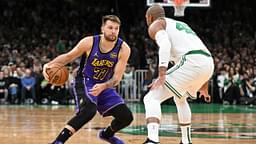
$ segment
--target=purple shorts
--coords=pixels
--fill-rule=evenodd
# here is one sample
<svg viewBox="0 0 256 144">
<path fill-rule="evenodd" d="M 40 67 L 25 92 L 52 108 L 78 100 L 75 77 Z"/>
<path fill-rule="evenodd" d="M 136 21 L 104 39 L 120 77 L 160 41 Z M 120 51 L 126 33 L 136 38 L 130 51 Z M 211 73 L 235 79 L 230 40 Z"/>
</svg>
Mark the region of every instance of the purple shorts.
<svg viewBox="0 0 256 144">
<path fill-rule="evenodd" d="M 108 116 L 108 111 L 113 108 L 121 104 L 124 104 L 124 101 L 122 97 L 118 94 L 114 88 L 110 88 L 106 89 L 103 91 L 97 96 L 93 96 L 89 94 L 89 90 L 93 87 L 93 84 L 90 83 L 84 79 L 80 80 L 75 80 L 77 81 L 73 83 L 73 90 L 75 98 L 76 103 L 76 107 L 79 108 L 79 98 L 83 97 L 87 100 L 91 101 L 92 103 L 96 104 L 98 112 L 102 115 L 104 116 Z"/>
</svg>

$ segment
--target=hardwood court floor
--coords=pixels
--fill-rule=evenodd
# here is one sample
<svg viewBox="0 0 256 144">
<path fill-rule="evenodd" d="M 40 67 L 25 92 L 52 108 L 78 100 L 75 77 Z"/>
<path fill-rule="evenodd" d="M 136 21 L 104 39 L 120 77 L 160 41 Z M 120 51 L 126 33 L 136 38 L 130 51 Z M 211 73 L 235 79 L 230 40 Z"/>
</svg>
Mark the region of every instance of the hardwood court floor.
<svg viewBox="0 0 256 144">
<path fill-rule="evenodd" d="M 209 104 L 208 105 L 202 104 L 193 104 L 192 109 L 193 115 L 192 119 L 193 125 L 192 139 L 194 144 L 252 144 L 256 143 L 256 107 L 236 106 L 228 106 Z M 12 106 L 0 105 L 0 144 L 47 144 L 53 140 L 62 128 L 67 120 L 74 114 L 72 106 Z M 132 110 L 135 118 L 132 125 L 118 133 L 117 135 L 123 139 L 124 139 L 127 144 L 141 144 L 145 140 L 146 128 L 145 130 L 144 109 L 141 104 L 129 104 L 129 106 Z M 111 117 L 103 118 L 97 114 L 92 121 L 87 124 L 77 133 L 67 141 L 67 144 L 105 144 L 96 138 L 97 130 L 106 126 L 111 121 Z M 162 125 L 160 129 L 161 139 L 161 144 L 179 144 L 179 135 L 180 133 L 177 126 L 177 114 L 174 106 L 163 106 L 163 114 Z"/>
</svg>

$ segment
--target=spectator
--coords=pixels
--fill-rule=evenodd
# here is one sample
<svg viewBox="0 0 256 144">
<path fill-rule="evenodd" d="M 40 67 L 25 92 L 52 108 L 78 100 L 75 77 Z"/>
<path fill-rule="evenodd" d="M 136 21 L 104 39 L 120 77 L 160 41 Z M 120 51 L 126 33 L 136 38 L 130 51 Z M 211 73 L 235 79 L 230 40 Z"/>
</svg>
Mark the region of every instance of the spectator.
<svg viewBox="0 0 256 144">
<path fill-rule="evenodd" d="M 11 1 L 7 0 L 0 0 L 0 19 L 1 23 L 0 28 L 0 68 L 9 67 L 4 73 L 20 79 L 24 76 L 24 67 L 31 67 L 36 63 L 44 64 L 59 53 L 66 51 L 73 47 L 81 37 L 94 33 L 99 33 L 96 28 L 100 27 L 98 19 L 86 23 L 83 21 L 89 21 L 95 15 L 102 15 L 106 13 L 118 13 L 124 19 L 122 36 L 127 34 L 127 37 L 124 37 L 131 46 L 132 52 L 129 62 L 137 69 L 147 68 L 147 59 L 153 59 L 155 62 L 157 48 L 153 42 L 148 40 L 148 37 L 143 35 L 148 32 L 146 32 L 144 17 L 145 5 L 143 1 L 130 0 L 128 5 L 120 5 L 118 1 L 114 9 L 108 1 L 92 0 L 87 0 L 86 4 L 79 4 L 83 1 L 47 1 L 47 4 L 41 0 L 34 1 L 30 0 Z M 232 6 L 228 0 L 212 1 L 212 9 L 193 9 L 187 11 L 184 20 L 191 24 L 192 28 L 196 30 L 200 36 L 209 48 L 217 62 L 215 65 L 220 69 L 224 68 L 223 64 L 227 64 L 233 67 L 234 63 L 236 73 L 243 73 L 250 69 L 252 70 L 256 62 L 256 43 L 255 45 L 256 37 L 255 27 L 256 22 L 254 15 L 256 11 L 252 6 L 255 5 L 256 1 L 251 1 L 249 6 L 245 1 L 232 1 Z M 215 74 L 217 79 L 220 74 L 218 69 Z M 215 80 L 213 85 L 221 84 Z M 17 90 L 19 98 L 19 86 Z M 216 10 L 221 11 L 219 14 Z M 133 11 L 129 11 L 132 7 Z"/>
<path fill-rule="evenodd" d="M 240 102 L 240 86 L 241 82 L 239 74 L 235 74 L 235 71 L 233 67 L 231 67 L 230 69 L 229 67 L 229 71 L 228 75 L 224 81 L 224 84 L 226 89 L 224 93 L 223 104 L 231 104 L 229 103 L 235 104 Z"/>
<path fill-rule="evenodd" d="M 255 78 L 251 77 L 248 76 L 248 73 L 244 73 L 242 83 L 241 92 L 242 98 L 241 100 L 242 104 L 256 104 L 256 83 Z"/>
<path fill-rule="evenodd" d="M 7 104 L 8 100 L 7 102 L 8 94 L 8 85 L 6 79 L 5 80 L 3 71 L 0 71 L 0 104 Z"/>
<path fill-rule="evenodd" d="M 135 96 L 135 92 L 134 85 L 135 84 L 134 77 L 134 67 L 129 64 L 127 64 L 124 74 L 123 73 L 123 78 L 121 82 L 121 88 L 122 94 L 121 94 L 124 98 L 128 96 Z"/>
<path fill-rule="evenodd" d="M 66 91 L 67 93 L 66 89 L 65 84 L 60 86 L 55 86 L 50 84 L 48 85 L 49 87 L 49 100 L 50 104 L 63 104 L 65 99 L 66 99 Z"/>
<path fill-rule="evenodd" d="M 22 78 L 21 79 L 22 88 L 21 91 L 21 102 L 24 103 L 24 102 L 27 103 L 31 104 L 35 102 L 36 101 L 36 97 L 35 88 L 36 81 L 35 77 L 34 77 L 31 75 L 32 73 L 31 69 L 27 68 L 26 68 L 25 72 L 25 76 Z M 27 96 L 30 95 L 30 97 Z"/>
<path fill-rule="evenodd" d="M 18 104 L 20 100 L 19 97 L 20 97 L 19 93 L 20 95 L 20 79 L 19 79 L 11 76 L 7 78 L 8 80 L 9 89 L 8 87 L 9 91 L 9 95 L 10 103 L 13 104 Z"/>
<path fill-rule="evenodd" d="M 42 74 L 42 66 L 40 65 L 42 65 L 37 59 L 32 62 L 34 62 L 33 66 L 33 70 L 32 75 L 35 79 L 36 80 L 35 89 L 35 93 L 37 100 L 36 98 L 36 103 L 40 103 L 42 98 L 42 94 L 41 83 L 44 79 L 44 78 Z"/>
<path fill-rule="evenodd" d="M 62 54 L 66 52 L 66 47 L 63 39 L 59 39 L 59 40 L 56 45 L 56 51 L 60 54 Z"/>
</svg>

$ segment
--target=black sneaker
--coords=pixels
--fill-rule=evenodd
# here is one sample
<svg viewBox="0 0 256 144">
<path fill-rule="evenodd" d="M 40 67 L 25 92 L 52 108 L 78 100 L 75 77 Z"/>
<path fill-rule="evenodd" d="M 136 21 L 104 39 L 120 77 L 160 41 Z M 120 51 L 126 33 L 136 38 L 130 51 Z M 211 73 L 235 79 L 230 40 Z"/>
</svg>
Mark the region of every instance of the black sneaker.
<svg viewBox="0 0 256 144">
<path fill-rule="evenodd" d="M 151 140 L 148 138 L 147 138 L 145 142 L 142 144 L 160 144 L 160 142 L 155 142 Z"/>
</svg>

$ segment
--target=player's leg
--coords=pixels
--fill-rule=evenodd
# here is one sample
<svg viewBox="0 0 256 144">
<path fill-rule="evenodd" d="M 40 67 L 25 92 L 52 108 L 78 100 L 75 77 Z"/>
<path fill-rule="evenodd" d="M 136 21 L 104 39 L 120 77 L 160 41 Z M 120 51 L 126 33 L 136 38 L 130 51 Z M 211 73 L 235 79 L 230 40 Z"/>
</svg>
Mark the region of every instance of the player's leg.
<svg viewBox="0 0 256 144">
<path fill-rule="evenodd" d="M 188 144 L 192 143 L 191 138 L 191 110 L 189 105 L 185 96 L 180 98 L 176 96 L 175 95 L 174 99 L 177 109 L 177 111 L 179 123 L 181 130 L 182 140 L 181 140 L 183 144 Z"/>
<path fill-rule="evenodd" d="M 161 103 L 165 100 L 173 96 L 166 88 L 167 87 L 159 87 L 159 88 L 149 91 L 144 98 L 144 102 L 146 114 L 146 118 L 148 134 L 147 139 L 144 143 L 146 144 L 149 143 L 159 143 L 159 129 L 161 117 Z"/>
<path fill-rule="evenodd" d="M 196 93 L 200 88 L 210 77 L 212 73 L 213 69 L 212 61 L 210 57 L 209 59 L 203 55 L 190 55 L 185 57 L 184 58 L 184 62 L 183 62 L 179 65 L 178 65 L 177 69 L 168 73 L 167 82 L 167 84 L 174 93 L 176 90 L 176 95 L 174 99 L 177 109 L 179 124 L 180 124 L 182 139 L 181 137 L 182 144 L 190 144 L 192 143 L 191 136 L 191 110 L 187 100 L 188 95 L 189 97 L 196 98 Z M 196 62 L 197 66 L 194 65 Z"/>
<path fill-rule="evenodd" d="M 179 80 L 180 84 L 174 81 L 173 80 L 174 76 L 173 78 L 171 74 L 170 78 L 168 78 L 165 84 L 166 84 L 166 87 L 175 94 L 174 99 L 177 109 L 178 119 L 181 130 L 182 140 L 181 139 L 182 143 L 180 144 L 190 144 L 192 143 L 191 138 L 191 112 L 190 107 L 187 101 L 187 97 L 190 95 L 186 92 L 185 92 L 187 87 L 189 86 L 185 85 L 190 83 L 188 82 L 183 84 L 182 79 L 185 83 L 186 82 L 185 77 L 186 76 L 181 77 L 184 78 Z M 178 71 L 174 73 L 177 80 L 178 78 L 179 72 Z"/>
<path fill-rule="evenodd" d="M 174 101 L 176 105 L 178 117 L 179 124 L 181 129 L 181 135 L 182 139 L 181 140 L 181 144 L 188 144 L 192 143 L 191 140 L 191 112 L 190 107 L 187 101 L 187 97 L 189 96 L 187 93 L 188 88 L 192 85 L 196 77 L 196 73 L 188 71 L 187 69 L 188 63 L 184 62 L 176 70 L 169 73 L 165 84 L 168 88 L 171 91 L 175 94 L 174 99 Z"/>
<path fill-rule="evenodd" d="M 107 116 L 113 116 L 114 118 L 110 125 L 106 128 L 99 131 L 98 136 L 101 139 L 110 143 L 121 144 L 125 143 L 120 139 L 114 136 L 115 133 L 123 128 L 127 126 L 132 122 L 133 118 L 132 112 L 130 110 L 125 104 L 124 101 L 120 95 L 113 89 L 108 89 L 103 92 L 102 92 L 100 96 L 98 96 L 98 108 L 97 106 L 99 113 L 101 113 L 104 117 Z"/>
<path fill-rule="evenodd" d="M 88 122 L 95 116 L 96 112 L 96 105 L 90 101 L 85 104 L 83 104 L 81 105 L 81 109 L 74 117 L 69 120 L 67 124 L 59 134 L 53 143 L 54 144 L 61 144 L 65 143 L 68 139 L 70 137 L 77 131 L 85 124 Z"/>
<path fill-rule="evenodd" d="M 128 126 L 133 121 L 133 117 L 132 113 L 128 107 L 124 104 L 120 104 L 116 106 L 108 111 L 108 115 L 110 115 L 114 117 L 114 118 L 109 126 L 101 131 L 100 130 L 99 136 L 102 137 L 107 140 L 110 139 L 113 139 L 111 140 L 110 141 L 116 141 L 114 140 L 113 140 L 114 136 L 115 133 L 120 130 Z M 117 141 L 119 141 L 118 139 Z M 119 143 L 121 143 L 120 141 Z"/>
<path fill-rule="evenodd" d="M 86 87 L 84 85 L 83 79 L 78 79 L 77 77 L 76 81 L 73 86 L 73 95 L 75 96 L 76 102 L 76 108 L 77 112 L 75 116 L 69 120 L 67 124 L 59 134 L 53 143 L 54 144 L 61 144 L 65 143 L 68 139 L 70 137 L 77 131 L 85 124 L 91 120 L 95 115 L 97 110 L 96 104 L 89 98 Z M 83 102 L 80 104 L 78 99 L 81 98 L 82 98 Z"/>
</svg>

